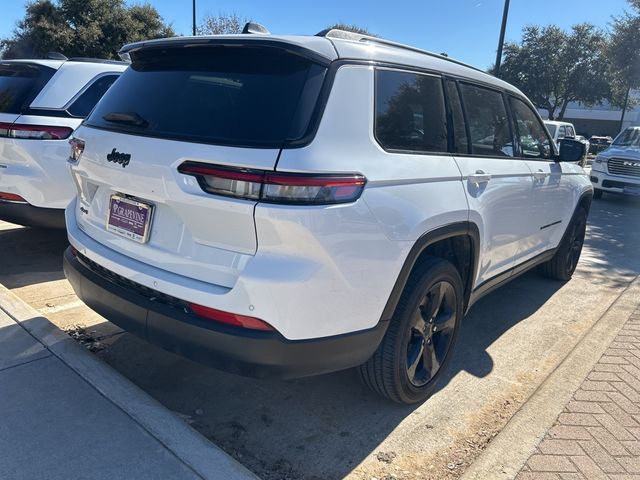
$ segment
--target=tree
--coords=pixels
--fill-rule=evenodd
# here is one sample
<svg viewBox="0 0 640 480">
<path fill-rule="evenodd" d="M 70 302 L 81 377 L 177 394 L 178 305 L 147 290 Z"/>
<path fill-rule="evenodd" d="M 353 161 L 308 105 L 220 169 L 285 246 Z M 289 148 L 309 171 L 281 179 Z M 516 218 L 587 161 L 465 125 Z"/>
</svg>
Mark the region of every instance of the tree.
<svg viewBox="0 0 640 480">
<path fill-rule="evenodd" d="M 198 27 L 196 32 L 200 35 L 211 35 L 234 34 L 241 34 L 245 24 L 251 21 L 251 19 L 244 17 L 244 18 L 235 13 L 228 14 L 226 13 L 219 13 L 216 17 L 208 13 L 204 18 L 203 22 Z"/>
<path fill-rule="evenodd" d="M 0 41 L 0 49 L 3 58 L 43 58 L 49 52 L 54 51 L 62 53 L 69 57 L 117 58 L 117 51 L 126 43 L 152 38 L 170 37 L 175 35 L 171 26 L 165 23 L 155 8 L 147 4 L 127 6 L 124 0 L 36 0 L 27 4 L 25 17 L 18 22 L 12 37 Z"/>
<path fill-rule="evenodd" d="M 611 89 L 608 62 L 605 52 L 607 41 L 605 33 L 588 24 L 581 24 L 573 27 L 570 33 L 565 32 L 558 27 L 553 25 L 541 28 L 537 26 L 528 26 L 523 29 L 523 37 L 521 43 L 506 43 L 500 77 L 521 89 L 538 108 L 547 110 L 550 119 L 562 119 L 570 102 L 580 102 L 589 106 L 611 97 Z"/>
<path fill-rule="evenodd" d="M 626 110 L 629 105 L 629 90 L 640 88 L 640 0 L 628 0 L 635 13 L 626 12 L 621 16 L 613 17 L 611 38 L 607 50 L 610 61 L 612 84 L 612 91 L 611 100 L 614 105 L 622 107 L 621 126 L 622 126 Z"/>
<path fill-rule="evenodd" d="M 338 22 L 326 28 L 329 29 L 337 29 L 351 32 L 369 36 L 377 36 L 366 29 L 367 28 L 360 27 L 354 24 L 349 24 Z"/>
</svg>

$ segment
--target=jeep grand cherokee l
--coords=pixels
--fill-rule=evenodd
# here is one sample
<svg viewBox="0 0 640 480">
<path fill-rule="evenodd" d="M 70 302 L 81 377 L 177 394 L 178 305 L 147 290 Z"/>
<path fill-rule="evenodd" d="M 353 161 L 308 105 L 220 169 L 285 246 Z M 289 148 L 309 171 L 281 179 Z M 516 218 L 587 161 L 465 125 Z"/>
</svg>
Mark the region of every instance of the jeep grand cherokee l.
<svg viewBox="0 0 640 480">
<path fill-rule="evenodd" d="M 592 193 L 590 182 L 576 162 L 585 152 L 581 142 L 563 140 L 559 155 L 534 107 L 519 90 L 485 73 L 443 57 L 379 39 L 333 30 L 313 36 L 236 35 L 145 41 L 124 46 L 120 53 L 133 63 L 74 135 L 70 167 L 79 193 L 66 215 L 71 246 L 65 254 L 65 272 L 80 299 L 106 318 L 156 345 L 217 367 L 244 375 L 294 377 L 358 367 L 365 384 L 393 401 L 409 403 L 427 399 L 448 362 L 465 312 L 479 297 L 536 265 L 549 277 L 568 281 L 579 260 Z"/>
</svg>

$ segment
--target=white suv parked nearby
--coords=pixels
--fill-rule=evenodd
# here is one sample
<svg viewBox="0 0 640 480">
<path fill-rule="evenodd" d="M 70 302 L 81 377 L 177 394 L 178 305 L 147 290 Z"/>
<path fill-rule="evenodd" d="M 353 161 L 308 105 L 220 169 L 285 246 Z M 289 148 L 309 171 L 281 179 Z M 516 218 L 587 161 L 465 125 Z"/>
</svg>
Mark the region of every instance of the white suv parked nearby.
<svg viewBox="0 0 640 480">
<path fill-rule="evenodd" d="M 106 318 L 156 345 L 223 369 L 244 375 L 294 377 L 358 367 L 364 381 L 375 391 L 396 402 L 420 402 L 430 394 L 449 361 L 464 313 L 481 296 L 536 265 L 549 277 L 567 281 L 573 274 L 581 251 L 593 189 L 581 167 L 571 164 L 585 152 L 581 142 L 562 141 L 559 155 L 532 104 L 517 89 L 485 73 L 444 57 L 374 38 L 333 30 L 312 37 L 251 35 L 165 39 L 129 44 L 120 51 L 132 64 L 74 135 L 71 170 L 79 192 L 66 214 L 70 245 L 64 260 L 66 275 L 81 299 Z"/>
<path fill-rule="evenodd" d="M 74 196 L 76 190 L 70 178 L 66 164 L 69 149 L 68 138 L 86 116 L 109 87 L 127 67 L 127 63 L 93 59 L 77 59 L 65 60 L 59 53 L 56 60 L 0 60 L 0 219 L 23 225 L 64 228 L 64 210 Z"/>
<path fill-rule="evenodd" d="M 604 192 L 621 193 L 640 197 L 640 126 L 627 128 L 616 137 L 610 147 L 599 153 L 593 163 L 590 178 L 595 190 L 594 198 L 601 198 Z"/>
</svg>

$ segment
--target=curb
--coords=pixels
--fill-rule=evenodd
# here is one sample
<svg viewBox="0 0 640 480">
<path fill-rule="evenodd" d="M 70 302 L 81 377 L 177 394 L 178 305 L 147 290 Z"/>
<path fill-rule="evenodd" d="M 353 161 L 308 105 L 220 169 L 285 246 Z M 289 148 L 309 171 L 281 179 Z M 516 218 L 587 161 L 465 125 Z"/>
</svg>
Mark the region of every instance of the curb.
<svg viewBox="0 0 640 480">
<path fill-rule="evenodd" d="M 0 283 L 0 308 L 60 360 L 107 399 L 123 411 L 181 461 L 204 479 L 259 480 L 256 476 L 242 465 L 193 429 L 138 387 L 86 350 L 37 311 L 25 303 Z"/>
<path fill-rule="evenodd" d="M 640 277 L 636 277 L 626 288 L 593 326 L 580 340 L 568 355 L 556 368 L 521 407 L 502 430 L 492 441 L 487 448 L 471 465 L 462 476 L 460 480 L 513 479 L 518 474 L 556 419 L 602 355 L 607 349 L 638 305 L 640 298 Z"/>
</svg>

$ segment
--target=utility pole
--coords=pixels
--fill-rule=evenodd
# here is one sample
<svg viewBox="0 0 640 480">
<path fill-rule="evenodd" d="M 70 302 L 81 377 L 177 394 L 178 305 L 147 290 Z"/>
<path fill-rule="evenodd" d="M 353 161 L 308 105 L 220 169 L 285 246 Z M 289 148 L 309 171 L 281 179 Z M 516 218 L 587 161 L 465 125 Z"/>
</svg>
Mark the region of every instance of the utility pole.
<svg viewBox="0 0 640 480">
<path fill-rule="evenodd" d="M 503 14 L 500 36 L 498 46 L 495 65 L 495 76 L 498 77 L 500 76 L 500 72 L 502 57 L 505 34 L 509 9 L 510 0 L 505 0 Z"/>
<path fill-rule="evenodd" d="M 630 95 L 630 89 L 629 87 L 626 93 L 624 104 L 622 111 L 618 133 L 622 131 L 625 117 L 626 111 L 628 107 L 629 93 Z"/>
<path fill-rule="evenodd" d="M 195 36 L 196 36 L 196 0 L 193 0 L 192 17 L 192 35 Z"/>
</svg>

